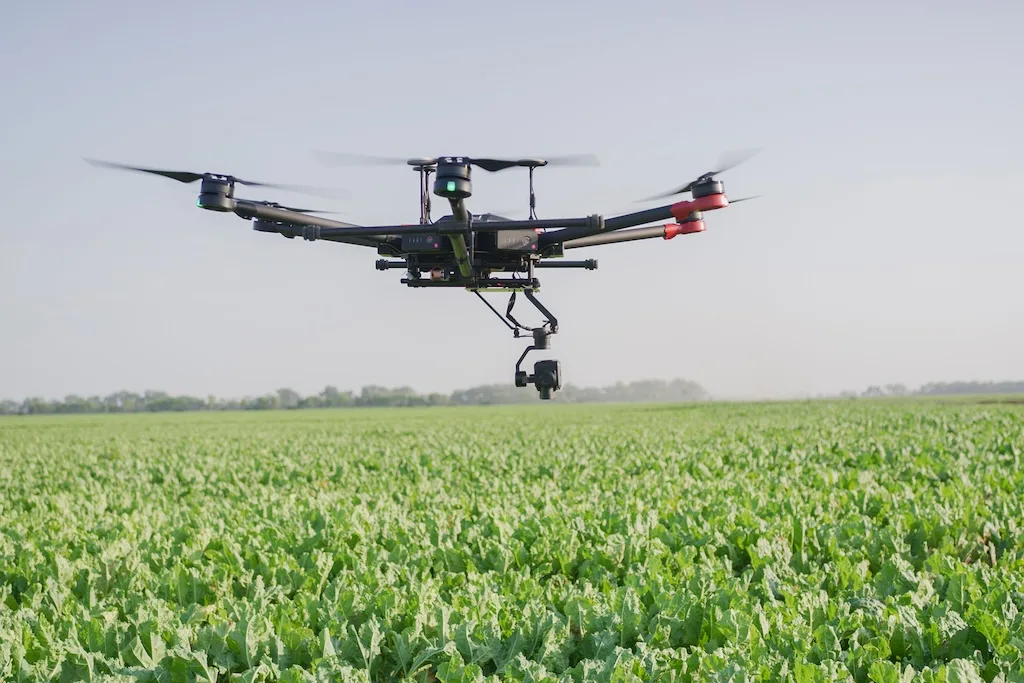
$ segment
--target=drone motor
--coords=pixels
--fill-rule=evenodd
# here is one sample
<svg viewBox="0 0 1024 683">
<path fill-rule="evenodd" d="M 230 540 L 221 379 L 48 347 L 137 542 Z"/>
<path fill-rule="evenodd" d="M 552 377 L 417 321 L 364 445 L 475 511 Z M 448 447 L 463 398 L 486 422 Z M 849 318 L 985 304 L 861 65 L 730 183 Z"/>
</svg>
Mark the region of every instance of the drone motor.
<svg viewBox="0 0 1024 683">
<path fill-rule="evenodd" d="M 197 201 L 197 206 L 204 209 L 220 212 L 231 212 L 235 210 L 234 184 L 226 178 L 212 177 L 207 177 L 202 179 L 199 197 Z"/>
<path fill-rule="evenodd" d="M 691 190 L 691 195 L 695 200 L 706 196 L 717 195 L 725 195 L 724 183 L 721 180 L 707 179 L 694 184 Z"/>
<path fill-rule="evenodd" d="M 434 194 L 452 200 L 466 199 L 472 195 L 471 168 L 470 161 L 462 157 L 443 157 L 438 161 L 433 188 Z"/>
</svg>

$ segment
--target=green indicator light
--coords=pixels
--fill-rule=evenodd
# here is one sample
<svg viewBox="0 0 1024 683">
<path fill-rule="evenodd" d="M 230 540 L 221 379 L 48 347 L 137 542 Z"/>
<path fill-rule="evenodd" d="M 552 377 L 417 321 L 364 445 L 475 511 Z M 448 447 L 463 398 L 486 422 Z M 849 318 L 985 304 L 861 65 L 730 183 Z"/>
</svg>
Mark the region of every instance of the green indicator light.
<svg viewBox="0 0 1024 683">
<path fill-rule="evenodd" d="M 456 185 L 455 181 L 448 181 L 447 184 L 447 191 L 452 192 L 456 191 Z"/>
<path fill-rule="evenodd" d="M 202 208 L 202 202 L 201 198 L 198 198 L 196 204 L 196 206 Z"/>
</svg>

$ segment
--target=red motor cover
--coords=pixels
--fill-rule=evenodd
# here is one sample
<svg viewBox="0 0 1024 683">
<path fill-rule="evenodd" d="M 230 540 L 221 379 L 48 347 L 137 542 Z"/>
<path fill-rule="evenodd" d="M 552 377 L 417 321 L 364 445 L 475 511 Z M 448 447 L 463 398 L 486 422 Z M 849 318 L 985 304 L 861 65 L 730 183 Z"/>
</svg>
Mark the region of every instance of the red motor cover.
<svg viewBox="0 0 1024 683">
<path fill-rule="evenodd" d="M 696 211 L 707 211 L 725 208 L 729 204 L 728 200 L 724 194 L 714 194 L 691 200 L 682 201 L 672 205 L 670 209 L 673 216 L 678 220 L 682 222 L 692 213 Z"/>
<path fill-rule="evenodd" d="M 705 224 L 703 220 L 697 220 L 679 224 L 666 224 L 664 239 L 671 239 L 678 235 L 690 234 L 705 231 Z"/>
</svg>

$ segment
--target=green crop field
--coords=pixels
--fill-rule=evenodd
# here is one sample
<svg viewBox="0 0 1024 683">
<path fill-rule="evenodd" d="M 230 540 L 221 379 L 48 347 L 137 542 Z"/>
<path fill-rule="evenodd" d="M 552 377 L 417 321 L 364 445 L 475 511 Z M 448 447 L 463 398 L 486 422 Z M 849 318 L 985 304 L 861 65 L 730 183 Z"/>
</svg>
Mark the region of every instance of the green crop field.
<svg viewBox="0 0 1024 683">
<path fill-rule="evenodd" d="M 1024 681 L 1024 405 L 888 400 L 822 403 L 503 407 L 0 418 L 0 679 L 77 681 L 877 681 Z"/>
</svg>

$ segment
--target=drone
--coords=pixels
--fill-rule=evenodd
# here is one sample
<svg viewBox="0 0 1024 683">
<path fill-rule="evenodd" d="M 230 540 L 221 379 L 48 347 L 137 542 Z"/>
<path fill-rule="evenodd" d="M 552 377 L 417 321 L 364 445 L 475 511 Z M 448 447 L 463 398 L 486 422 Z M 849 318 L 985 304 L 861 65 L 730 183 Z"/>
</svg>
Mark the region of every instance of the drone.
<svg viewBox="0 0 1024 683">
<path fill-rule="evenodd" d="M 324 195 L 318 188 L 251 181 L 225 174 L 165 170 L 87 159 L 93 165 L 154 174 L 188 184 L 200 181 L 197 207 L 250 220 L 255 231 L 312 241 L 321 240 L 374 249 L 381 258 L 375 262 L 377 271 L 405 270 L 401 283 L 412 288 L 462 288 L 475 294 L 512 332 L 515 339 L 527 333 L 533 338 L 516 363 L 514 379 L 517 388 L 533 384 L 541 399 L 548 400 L 562 387 L 561 363 L 556 360 L 536 361 L 531 375 L 521 367 L 529 351 L 551 349 L 551 336 L 558 332 L 558 320 L 535 296 L 541 287 L 535 271 L 548 268 L 597 269 L 596 259 L 565 260 L 565 250 L 654 238 L 668 239 L 705 231 L 704 214 L 754 197 L 729 200 L 718 175 L 751 157 L 757 150 L 745 150 L 723 155 L 718 167 L 675 189 L 639 201 L 645 202 L 689 193 L 692 198 L 610 217 L 599 214 L 567 218 L 537 218 L 534 184 L 535 169 L 552 166 L 598 166 L 598 160 L 590 154 L 540 158 L 489 158 L 458 156 L 399 158 L 321 152 L 319 156 L 328 163 L 406 165 L 419 174 L 419 223 L 396 225 L 357 225 L 312 214 L 332 212 L 286 206 L 273 202 L 236 197 L 236 185 L 273 188 L 299 193 Z M 491 173 L 522 167 L 529 171 L 529 219 L 513 220 L 494 213 L 472 214 L 466 204 L 473 193 L 472 168 Z M 518 291 L 545 317 L 540 327 L 526 327 L 512 315 Z M 504 317 L 482 294 L 490 292 L 511 293 Z M 430 194 L 446 200 L 452 213 L 433 220 Z"/>
</svg>

